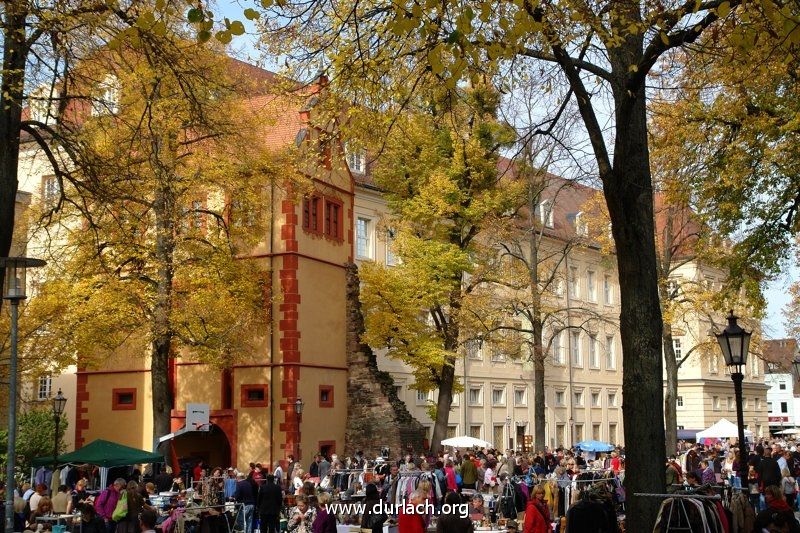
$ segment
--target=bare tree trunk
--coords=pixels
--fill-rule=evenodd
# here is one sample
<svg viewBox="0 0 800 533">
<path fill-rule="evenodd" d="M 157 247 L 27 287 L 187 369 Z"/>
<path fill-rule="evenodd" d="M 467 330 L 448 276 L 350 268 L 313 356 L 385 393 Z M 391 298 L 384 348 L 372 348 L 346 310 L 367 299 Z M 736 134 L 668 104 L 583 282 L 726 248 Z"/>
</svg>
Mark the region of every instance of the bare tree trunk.
<svg viewBox="0 0 800 533">
<path fill-rule="evenodd" d="M 0 257 L 6 257 L 10 254 L 15 218 L 15 206 L 18 187 L 18 167 L 20 140 L 20 129 L 24 88 L 24 72 L 28 53 L 25 24 L 28 14 L 28 5 L 26 1 L 4 2 L 3 27 L 3 67 L 0 97 Z M 0 295 L 4 287 L 5 270 L 0 267 Z"/>
<path fill-rule="evenodd" d="M 533 218 L 535 212 L 537 195 L 534 191 L 534 174 L 531 174 L 528 193 L 529 229 L 529 250 L 530 256 L 528 264 L 529 284 L 531 295 L 531 317 L 533 352 L 534 382 L 534 451 L 543 450 L 545 445 L 545 381 L 544 377 L 545 367 L 545 354 L 543 348 L 543 327 L 541 315 L 541 294 L 539 285 L 538 256 L 539 238 L 538 240 Z"/>
<path fill-rule="evenodd" d="M 673 342 L 672 330 L 669 324 L 664 324 L 663 349 L 665 362 L 666 380 L 666 389 L 664 397 L 665 428 L 666 442 L 666 455 L 669 456 L 676 452 L 676 444 L 678 439 L 677 432 L 677 415 L 676 410 L 677 404 L 678 382 L 678 362 L 676 361 Z"/>
<path fill-rule="evenodd" d="M 452 393 L 455 380 L 455 357 L 448 357 L 442 369 L 439 387 L 436 415 L 431 442 L 431 452 L 434 456 L 441 450 L 441 441 L 445 438 L 449 420 L 449 416 L 452 403 Z"/>
</svg>

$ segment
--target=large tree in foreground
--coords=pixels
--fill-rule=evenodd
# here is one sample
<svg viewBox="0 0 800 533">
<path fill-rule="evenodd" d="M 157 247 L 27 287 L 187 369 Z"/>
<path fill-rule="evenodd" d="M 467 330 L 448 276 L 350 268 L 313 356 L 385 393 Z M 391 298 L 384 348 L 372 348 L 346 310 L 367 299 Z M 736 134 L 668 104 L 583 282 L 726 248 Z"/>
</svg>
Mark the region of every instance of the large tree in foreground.
<svg viewBox="0 0 800 533">
<path fill-rule="evenodd" d="M 278 2 L 266 31 L 277 52 L 291 50 L 298 63 L 308 69 L 329 68 L 333 87 L 349 100 L 374 103 L 388 110 L 404 108 L 410 94 L 427 85 L 444 84 L 453 88 L 462 80 L 512 60 L 533 62 L 529 77 L 536 79 L 544 65 L 554 65 L 562 74 L 577 107 L 590 142 L 597 173 L 602 182 L 616 246 L 621 300 L 620 328 L 623 351 L 623 404 L 629 493 L 664 491 L 664 442 L 661 350 L 662 330 L 653 221 L 653 189 L 648 148 L 646 79 L 665 53 L 692 43 L 721 18 L 734 17 L 747 8 L 748 19 L 740 26 L 750 28 L 762 5 L 776 7 L 770 0 L 744 5 L 740 0 L 584 2 L 569 0 L 557 3 L 447 0 L 440 2 L 391 1 L 311 0 Z M 641 532 L 653 528 L 659 501 L 634 497 L 629 500 L 628 529 Z M 613 118 L 613 131 L 604 131 L 602 113 L 610 107 Z M 796 14 L 789 8 L 785 27 L 791 31 L 797 27 Z M 604 93 L 611 101 L 598 104 Z"/>
</svg>

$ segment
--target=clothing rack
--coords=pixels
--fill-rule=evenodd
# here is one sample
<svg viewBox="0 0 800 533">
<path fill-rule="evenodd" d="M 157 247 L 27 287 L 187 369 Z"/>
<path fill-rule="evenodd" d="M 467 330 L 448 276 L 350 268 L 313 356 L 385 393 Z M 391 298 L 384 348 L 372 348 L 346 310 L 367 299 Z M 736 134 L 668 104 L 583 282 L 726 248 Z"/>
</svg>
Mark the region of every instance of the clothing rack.
<svg viewBox="0 0 800 533">
<path fill-rule="evenodd" d="M 398 472 L 398 476 L 403 477 L 416 477 L 421 476 L 427 472 L 419 471 L 414 471 L 410 472 L 406 471 L 402 471 L 404 472 Z"/>
<path fill-rule="evenodd" d="M 634 493 L 633 495 L 637 497 L 655 497 L 664 499 L 673 498 L 692 498 L 714 500 L 721 500 L 721 496 L 719 495 L 684 494 L 680 493 L 670 494 L 648 493 Z"/>
</svg>

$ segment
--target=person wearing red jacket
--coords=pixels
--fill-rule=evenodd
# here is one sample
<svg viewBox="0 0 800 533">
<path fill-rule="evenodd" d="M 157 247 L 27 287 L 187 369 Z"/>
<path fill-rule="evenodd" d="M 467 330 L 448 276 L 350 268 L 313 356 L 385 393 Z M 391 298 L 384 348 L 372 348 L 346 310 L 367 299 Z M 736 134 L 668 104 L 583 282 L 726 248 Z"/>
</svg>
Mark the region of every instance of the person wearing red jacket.
<svg viewBox="0 0 800 533">
<path fill-rule="evenodd" d="M 551 530 L 550 512 L 544 500 L 544 489 L 542 485 L 538 485 L 532 489 L 531 497 L 526 508 L 523 533 L 549 533 Z"/>
<path fill-rule="evenodd" d="M 417 506 L 425 504 L 425 495 L 421 492 L 417 490 L 412 493 L 407 503 L 402 506 L 398 514 L 398 529 L 399 533 L 425 533 L 425 525 L 422 513 L 417 513 Z M 413 505 L 413 509 L 406 508 Z"/>
</svg>

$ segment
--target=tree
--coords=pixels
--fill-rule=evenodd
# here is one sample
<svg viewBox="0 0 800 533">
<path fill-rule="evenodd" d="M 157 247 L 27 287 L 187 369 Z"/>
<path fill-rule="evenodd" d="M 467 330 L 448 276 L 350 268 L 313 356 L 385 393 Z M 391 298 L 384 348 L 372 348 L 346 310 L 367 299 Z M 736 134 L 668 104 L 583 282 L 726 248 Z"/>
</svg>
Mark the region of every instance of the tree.
<svg viewBox="0 0 800 533">
<path fill-rule="evenodd" d="M 740 0 L 679 1 L 666 3 L 628 2 L 611 4 L 575 2 L 548 3 L 479 1 L 469 2 L 446 1 L 438 3 L 318 0 L 310 2 L 281 2 L 274 5 L 266 30 L 276 52 L 291 50 L 289 60 L 294 60 L 303 68 L 329 67 L 333 84 L 346 100 L 381 102 L 382 109 L 402 109 L 412 93 L 431 85 L 457 86 L 463 79 L 475 80 L 509 62 L 531 60 L 533 79 L 549 64 L 560 71 L 577 106 L 590 143 L 612 223 L 621 287 L 621 334 L 623 350 L 623 406 L 627 462 L 630 467 L 626 482 L 629 492 L 657 492 L 664 487 L 663 455 L 661 339 L 662 331 L 653 222 L 652 185 L 647 133 L 647 107 L 646 78 L 667 53 L 693 43 L 720 19 L 743 17 L 752 22 L 760 16 L 757 10 L 773 8 L 786 22 L 779 35 L 799 36 L 797 15 L 792 7 L 774 4 L 769 0 L 744 5 Z M 658 502 L 633 497 L 628 515 L 631 529 L 643 531 L 654 524 Z M 603 130 L 598 93 L 608 96 L 613 115 L 613 133 Z M 734 31 L 743 37 L 754 30 L 749 22 Z"/>
<path fill-rule="evenodd" d="M 182 356 L 224 368 L 252 353 L 266 327 L 267 287 L 258 263 L 237 257 L 258 244 L 267 220 L 261 206 L 270 204 L 269 185 L 278 175 L 288 187 L 294 175 L 291 154 L 272 153 L 263 137 L 265 107 L 252 98 L 265 90 L 258 79 L 249 81 L 236 63 L 192 41 L 188 41 L 171 25 L 163 33 L 172 53 L 153 50 L 147 41 L 119 42 L 112 49 L 84 62 L 74 73 L 74 84 L 98 79 L 113 89 L 100 107 L 76 109 L 71 122 L 63 124 L 59 142 L 78 166 L 57 171 L 63 185 L 62 206 L 48 222 L 65 238 L 52 240 L 50 254 L 67 259 L 54 262 L 40 291 L 43 296 L 31 302 L 31 315 L 58 295 L 66 307 L 58 320 L 50 321 L 30 343 L 31 350 L 80 354 L 82 366 L 101 366 L 114 351 L 127 357 L 149 357 L 152 382 L 154 438 L 169 433 L 172 404 L 168 382 L 168 360 Z"/>
<path fill-rule="evenodd" d="M 487 218 L 499 216 L 513 205 L 513 187 L 503 184 L 497 170 L 498 150 L 514 141 L 513 132 L 496 118 L 498 94 L 486 87 L 474 87 L 460 91 L 437 91 L 418 101 L 411 112 L 398 118 L 396 134 L 387 139 L 382 156 L 374 168 L 375 181 L 385 192 L 391 214 L 387 223 L 395 232 L 394 247 L 401 262 L 393 268 L 372 263 L 362 266 L 362 301 L 365 312 L 365 342 L 373 346 L 387 346 L 389 356 L 400 359 L 413 369 L 416 388 L 421 391 L 438 390 L 431 449 L 436 453 L 445 434 L 454 392 L 458 386 L 454 373 L 460 346 L 466 341 L 462 327 L 463 316 L 469 309 L 469 294 L 478 282 L 469 275 L 488 259 L 479 244 Z"/>
<path fill-rule="evenodd" d="M 47 408 L 41 408 L 21 413 L 18 419 L 16 447 L 17 459 L 16 465 L 20 474 L 24 475 L 29 473 L 32 461 L 38 457 L 52 456 L 55 443 L 55 422 L 52 412 Z M 58 441 L 59 445 L 59 453 L 63 453 L 66 449 L 64 439 L 68 424 L 66 420 L 62 419 L 59 425 Z M 0 430 L 0 447 L 4 451 L 0 452 L 1 462 L 5 464 L 8 433 L 7 428 Z"/>
</svg>

